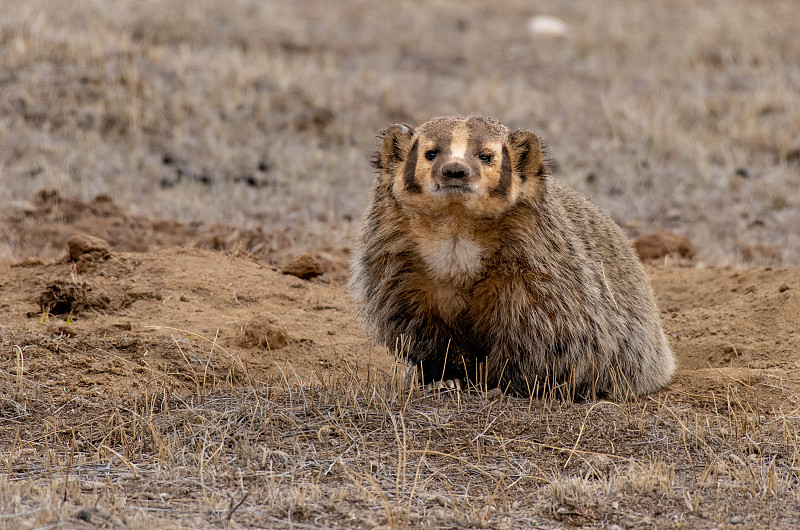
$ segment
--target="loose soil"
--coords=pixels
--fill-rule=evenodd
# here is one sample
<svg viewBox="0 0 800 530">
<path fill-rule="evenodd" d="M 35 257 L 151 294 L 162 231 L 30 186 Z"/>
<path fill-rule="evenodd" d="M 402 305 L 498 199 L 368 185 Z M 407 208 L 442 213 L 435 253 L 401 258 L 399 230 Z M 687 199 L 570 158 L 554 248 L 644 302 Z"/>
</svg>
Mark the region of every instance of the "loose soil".
<svg viewBox="0 0 800 530">
<path fill-rule="evenodd" d="M 322 275 L 308 280 L 286 274 L 281 262 L 292 263 L 291 254 L 262 231 L 243 232 L 226 226 L 153 221 L 129 215 L 105 195 L 85 202 L 44 190 L 30 202 L 4 213 L 2 222 L 28 254 L 3 265 L 0 288 L 4 343 L 26 346 L 26 373 L 48 384 L 70 382 L 69 391 L 96 387 L 95 373 L 110 392 L 141 384 L 147 366 L 167 368 L 181 372 L 189 368 L 178 347 L 188 340 L 207 375 L 224 366 L 231 376 L 255 383 L 275 376 L 280 363 L 288 363 L 303 382 L 330 365 L 373 366 L 385 372 L 391 367 L 391 356 L 382 348 L 371 347 L 357 321 L 345 289 L 348 249 L 321 249 L 312 253 L 322 264 Z M 679 360 L 679 380 L 688 385 L 698 376 L 714 378 L 747 369 L 778 375 L 785 370 L 787 385 L 800 367 L 800 268 L 704 268 L 650 261 L 647 269 L 661 309 L 663 324 Z M 76 261 L 69 259 L 67 239 L 83 233 L 108 240 L 114 252 L 108 255 L 87 253 Z M 75 372 L 59 358 L 40 354 L 56 339 L 61 350 L 82 358 Z M 122 366 L 137 367 L 131 374 Z M 314 258 L 300 254 L 301 261 Z"/>
<path fill-rule="evenodd" d="M 345 288 L 346 250 L 313 252 L 323 263 L 324 274 L 307 280 L 283 273 L 277 261 L 281 249 L 266 250 L 265 240 L 222 227 L 148 221 L 127 215 L 107 197 L 85 203 L 46 192 L 20 210 L 5 212 L 3 222 L 31 254 L 0 266 L 0 379 L 5 387 L 0 450 L 7 453 L 11 476 L 23 472 L 11 462 L 49 436 L 78 448 L 101 447 L 103 421 L 114 423 L 112 410 L 135 406 L 145 396 L 187 400 L 273 387 L 311 389 L 330 380 L 332 374 L 347 374 L 356 381 L 389 381 L 393 362 L 387 349 L 370 344 L 356 318 Z M 725 417 L 725 396 L 746 394 L 744 418 L 780 418 L 797 432 L 800 374 L 800 268 L 700 268 L 661 261 L 647 266 L 668 336 L 678 358 L 679 370 L 673 384 L 654 398 L 670 400 L 690 416 L 714 410 Z M 554 512 L 552 524 L 601 524 L 595 511 L 561 503 L 569 511 Z M 68 254 L 67 240 L 78 232 L 104 238 L 112 245 L 110 254 L 73 244 L 73 261 Z M 689 520 L 702 527 L 714 517 L 699 511 L 673 519 L 683 500 L 658 512 L 666 526 Z M 798 520 L 798 512 L 757 512 L 755 523 L 783 525 Z M 565 426 L 572 435 L 582 433 L 591 410 L 573 409 Z M 796 489 L 796 452 L 781 456 Z M 18 407 L 24 387 L 36 394 L 22 413 Z M 396 521 L 388 516 L 362 520 L 358 526 Z M 469 409 L 476 398 L 465 397 L 458 407 Z M 291 520 L 292 512 L 278 512 L 269 517 Z M 595 447 L 592 452 L 611 453 L 609 447 Z M 183 519 L 177 526 L 200 524 Z M 456 517 L 451 524 L 467 524 Z"/>
</svg>

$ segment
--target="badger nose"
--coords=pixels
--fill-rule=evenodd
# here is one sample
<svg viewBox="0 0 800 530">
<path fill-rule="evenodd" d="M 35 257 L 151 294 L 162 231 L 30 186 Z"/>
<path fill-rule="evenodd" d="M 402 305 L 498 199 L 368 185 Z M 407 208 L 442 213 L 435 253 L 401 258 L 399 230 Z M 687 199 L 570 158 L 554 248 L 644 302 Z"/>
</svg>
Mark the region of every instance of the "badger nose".
<svg viewBox="0 0 800 530">
<path fill-rule="evenodd" d="M 441 170 L 444 177 L 455 179 L 463 179 L 469 177 L 470 173 L 470 170 L 468 166 L 458 161 L 450 161 L 443 165 Z"/>
</svg>

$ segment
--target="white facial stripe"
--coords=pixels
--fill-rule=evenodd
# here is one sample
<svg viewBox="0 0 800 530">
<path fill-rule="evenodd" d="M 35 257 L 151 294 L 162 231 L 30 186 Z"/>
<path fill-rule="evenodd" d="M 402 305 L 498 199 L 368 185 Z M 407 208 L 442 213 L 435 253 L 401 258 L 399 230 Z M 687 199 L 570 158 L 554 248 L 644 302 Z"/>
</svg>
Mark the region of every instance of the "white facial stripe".
<svg viewBox="0 0 800 530">
<path fill-rule="evenodd" d="M 450 156 L 453 158 L 464 158 L 467 151 L 469 133 L 464 124 L 460 124 L 453 132 L 451 137 Z"/>
<path fill-rule="evenodd" d="M 451 147 L 451 156 L 454 158 L 464 158 L 467 148 L 467 142 L 465 138 L 455 139 Z"/>
</svg>

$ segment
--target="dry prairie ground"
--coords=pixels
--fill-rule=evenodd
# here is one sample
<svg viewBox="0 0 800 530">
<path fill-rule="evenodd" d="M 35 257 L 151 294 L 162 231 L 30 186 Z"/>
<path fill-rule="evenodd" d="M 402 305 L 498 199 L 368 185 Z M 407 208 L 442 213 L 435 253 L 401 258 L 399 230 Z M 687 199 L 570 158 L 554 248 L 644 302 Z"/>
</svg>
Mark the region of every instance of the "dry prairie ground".
<svg viewBox="0 0 800 530">
<path fill-rule="evenodd" d="M 102 0 L 74 2 L 0 2 L 0 528 L 360 527 L 488 528 L 798 528 L 800 522 L 800 203 L 800 22 L 793 2 L 458 2 L 450 0 L 411 3 Z M 403 388 L 393 374 L 392 355 L 366 341 L 343 287 L 349 242 L 373 177 L 367 161 L 381 127 L 396 121 L 414 123 L 449 113 L 483 113 L 540 131 L 550 144 L 562 179 L 608 209 L 632 236 L 666 228 L 689 235 L 699 248 L 700 268 L 675 267 L 666 262 L 647 267 L 680 369 L 672 386 L 652 396 L 625 403 L 530 400 L 484 393 Z M 280 274 L 277 266 L 304 249 L 320 261 L 326 274 L 310 281 Z M 66 240 L 77 232 L 107 239 L 113 251 L 67 260 Z M 530 15 L 557 15 L 571 28 L 564 37 L 533 36 L 526 27 Z M 742 269 L 745 258 L 768 266 Z M 768 245 L 761 253 L 741 246 Z"/>
<path fill-rule="evenodd" d="M 342 284 L 326 276 L 308 281 L 285 275 L 246 253 L 170 246 L 146 252 L 117 252 L 0 267 L 0 527 L 21 528 L 313 527 L 460 528 L 469 527 L 796 528 L 800 521 L 798 434 L 800 430 L 800 269 L 648 268 L 681 369 L 667 390 L 630 402 L 569 403 L 548 399 L 523 399 L 480 392 L 404 389 L 393 377 L 392 355 L 369 344 L 356 320 Z"/>
<path fill-rule="evenodd" d="M 606 207 L 634 235 L 668 228 L 692 237 L 706 262 L 726 264 L 740 260 L 739 245 L 775 245 L 786 263 L 800 262 L 800 199 L 796 191 L 800 172 L 800 23 L 793 0 L 757 2 L 631 1 L 591 2 L 491 2 L 440 0 L 421 3 L 297 1 L 293 2 L 110 0 L 68 2 L 30 0 L 2 2 L 0 13 L 0 206 L 27 199 L 43 186 L 86 200 L 104 192 L 136 214 L 157 219 L 217 221 L 243 228 L 262 226 L 283 232 L 289 244 L 299 247 L 344 246 L 361 211 L 372 174 L 366 162 L 378 131 L 393 122 L 421 123 L 434 115 L 482 113 L 539 131 L 550 145 L 562 179 Z M 560 16 L 570 27 L 566 37 L 533 36 L 526 27 L 530 15 Z M 0 257 L 25 255 L 12 233 L 0 239 Z"/>
</svg>

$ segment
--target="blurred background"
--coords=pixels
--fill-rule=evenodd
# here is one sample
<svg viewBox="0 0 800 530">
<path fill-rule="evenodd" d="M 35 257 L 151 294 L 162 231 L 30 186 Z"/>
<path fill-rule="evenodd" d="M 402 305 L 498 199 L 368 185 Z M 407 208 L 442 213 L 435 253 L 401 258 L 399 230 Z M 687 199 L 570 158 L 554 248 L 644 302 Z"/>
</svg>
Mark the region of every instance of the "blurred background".
<svg viewBox="0 0 800 530">
<path fill-rule="evenodd" d="M 115 205 L 136 221 L 175 220 L 188 226 L 223 225 L 239 231 L 258 230 L 275 249 L 347 248 L 367 199 L 374 175 L 368 161 L 381 130 L 395 121 L 416 125 L 440 114 L 489 114 L 512 127 L 528 127 L 542 135 L 558 168 L 556 177 L 606 208 L 631 237 L 666 229 L 691 237 L 702 263 L 800 263 L 800 18 L 795 1 L 608 0 L 603 2 L 430 0 L 425 2 L 206 0 L 13 0 L 0 3 L 0 221 L 0 258 L 13 259 L 38 251 L 12 221 L 24 218 L 27 226 L 70 219 L 40 218 L 35 204 L 40 189 L 56 189 L 60 196 Z"/>
</svg>

